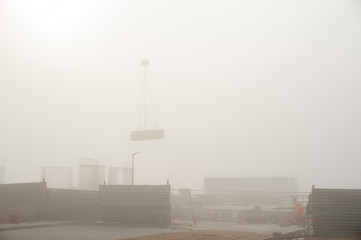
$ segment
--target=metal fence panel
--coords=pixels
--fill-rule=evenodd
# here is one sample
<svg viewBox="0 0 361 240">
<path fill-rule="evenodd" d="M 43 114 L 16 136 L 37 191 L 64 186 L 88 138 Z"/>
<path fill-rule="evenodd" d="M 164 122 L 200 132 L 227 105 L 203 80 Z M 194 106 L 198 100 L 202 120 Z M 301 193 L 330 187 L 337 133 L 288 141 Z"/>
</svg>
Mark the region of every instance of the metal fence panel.
<svg viewBox="0 0 361 240">
<path fill-rule="evenodd" d="M 100 198 L 103 214 L 103 220 L 108 221 L 114 221 L 129 224 L 166 225 L 170 225 L 171 217 L 170 194 L 170 185 L 100 185 Z"/>
<path fill-rule="evenodd" d="M 46 182 L 37 182 L 33 183 L 27 183 L 5 184 L 0 184 L 0 213 L 6 217 L 15 214 L 19 215 L 22 221 L 35 221 L 39 219 L 41 206 L 45 203 L 47 199 L 46 188 Z"/>
<path fill-rule="evenodd" d="M 75 190 L 57 189 L 48 189 L 48 199 L 47 203 L 43 205 L 42 212 L 42 218 L 45 220 L 55 220 L 88 221 L 94 221 L 99 219 L 100 212 L 99 195 L 98 191 Z"/>
<path fill-rule="evenodd" d="M 318 236 L 348 236 L 361 233 L 361 190 L 337 189 L 316 189 L 314 188 L 312 192 L 312 208 L 313 216 L 314 234 Z"/>
</svg>

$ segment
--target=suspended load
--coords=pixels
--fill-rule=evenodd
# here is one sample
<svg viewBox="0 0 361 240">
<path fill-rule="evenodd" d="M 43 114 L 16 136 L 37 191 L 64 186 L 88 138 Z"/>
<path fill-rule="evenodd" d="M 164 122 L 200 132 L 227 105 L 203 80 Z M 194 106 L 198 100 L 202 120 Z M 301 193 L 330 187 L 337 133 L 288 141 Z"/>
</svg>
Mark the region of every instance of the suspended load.
<svg viewBox="0 0 361 240">
<path fill-rule="evenodd" d="M 131 134 L 130 139 L 133 141 L 154 140 L 159 139 L 163 139 L 164 137 L 164 130 L 162 129 L 154 129 L 156 130 L 151 130 L 135 131 L 131 132 Z"/>
<path fill-rule="evenodd" d="M 145 59 L 140 63 L 144 68 L 144 73 L 143 86 L 141 102 L 140 115 L 139 119 L 138 128 L 136 131 L 132 131 L 130 135 L 130 141 L 136 141 L 155 140 L 164 138 L 164 129 L 160 129 L 158 128 L 153 107 L 150 91 L 147 81 L 147 68 L 149 65 L 149 60 Z M 153 120 L 152 123 L 153 123 L 151 129 L 148 122 L 149 118 Z M 150 112 L 149 110 L 150 107 Z"/>
</svg>

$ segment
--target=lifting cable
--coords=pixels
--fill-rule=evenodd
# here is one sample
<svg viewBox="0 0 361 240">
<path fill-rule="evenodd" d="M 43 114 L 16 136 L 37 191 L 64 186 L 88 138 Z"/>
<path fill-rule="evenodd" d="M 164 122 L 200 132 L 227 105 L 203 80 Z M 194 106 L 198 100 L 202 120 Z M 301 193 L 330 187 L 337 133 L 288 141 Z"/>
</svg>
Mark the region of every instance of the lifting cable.
<svg viewBox="0 0 361 240">
<path fill-rule="evenodd" d="M 144 73 L 142 91 L 140 109 L 138 125 L 138 130 L 143 130 L 147 129 L 148 125 L 147 119 L 148 115 L 148 107 L 150 107 L 150 111 L 151 117 L 153 121 L 153 126 L 151 126 L 155 129 L 158 129 L 158 127 L 155 113 L 152 100 L 151 91 L 151 90 L 148 83 L 147 72 L 147 68 L 149 65 L 149 60 L 145 59 L 141 60 L 141 64 L 144 69 Z M 147 99 L 148 101 L 149 99 L 149 105 L 148 103 Z"/>
<path fill-rule="evenodd" d="M 134 141 L 155 140 L 164 139 L 164 129 L 159 129 L 157 123 L 156 116 L 153 105 L 151 92 L 148 80 L 147 69 L 149 65 L 149 61 L 145 58 L 141 61 L 141 65 L 144 69 L 144 73 L 142 90 L 139 116 L 138 127 L 137 131 L 132 131 L 130 135 L 130 140 Z M 145 19 L 146 15 L 145 8 L 142 8 L 143 12 L 143 17 L 144 23 L 143 23 L 145 35 L 147 35 L 147 28 Z M 147 56 L 146 53 L 147 43 L 146 36 L 143 39 L 143 56 Z"/>
</svg>

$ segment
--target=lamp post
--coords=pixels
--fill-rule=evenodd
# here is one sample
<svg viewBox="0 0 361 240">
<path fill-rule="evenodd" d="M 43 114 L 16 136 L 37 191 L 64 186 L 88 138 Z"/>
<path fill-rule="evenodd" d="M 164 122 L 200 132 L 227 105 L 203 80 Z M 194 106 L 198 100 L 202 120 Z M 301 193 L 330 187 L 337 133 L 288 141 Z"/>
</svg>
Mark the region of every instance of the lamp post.
<svg viewBox="0 0 361 240">
<path fill-rule="evenodd" d="M 136 152 L 132 153 L 132 185 L 134 185 L 134 156 L 138 154 L 140 154 L 140 152 Z"/>
</svg>

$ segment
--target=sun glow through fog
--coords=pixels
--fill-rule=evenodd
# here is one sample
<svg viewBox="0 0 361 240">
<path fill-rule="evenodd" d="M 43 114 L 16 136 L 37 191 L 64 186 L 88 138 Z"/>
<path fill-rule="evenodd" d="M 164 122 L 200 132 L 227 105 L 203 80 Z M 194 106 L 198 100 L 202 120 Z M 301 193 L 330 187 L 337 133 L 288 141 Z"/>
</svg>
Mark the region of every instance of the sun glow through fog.
<svg viewBox="0 0 361 240">
<path fill-rule="evenodd" d="M 18 24 L 21 24 L 27 31 L 31 31 L 35 34 L 42 35 L 52 35 L 59 36 L 70 34 L 82 28 L 89 19 L 95 4 L 89 3 L 89 1 L 62 1 L 59 0 L 55 1 L 8 1 L 8 7 L 11 12 L 16 11 L 13 15 L 18 17 Z"/>
</svg>

